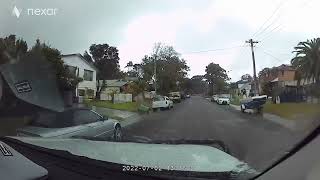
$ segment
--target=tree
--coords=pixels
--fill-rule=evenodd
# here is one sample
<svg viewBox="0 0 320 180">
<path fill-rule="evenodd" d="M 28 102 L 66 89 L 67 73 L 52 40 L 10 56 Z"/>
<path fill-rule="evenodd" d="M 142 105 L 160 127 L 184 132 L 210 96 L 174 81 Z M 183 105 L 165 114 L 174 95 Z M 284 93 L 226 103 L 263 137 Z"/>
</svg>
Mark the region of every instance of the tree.
<svg viewBox="0 0 320 180">
<path fill-rule="evenodd" d="M 191 87 L 190 91 L 193 93 L 197 94 L 201 94 L 205 93 L 205 88 L 207 83 L 206 82 L 203 75 L 197 75 L 193 76 L 190 80 L 189 79 Z"/>
<path fill-rule="evenodd" d="M 66 90 L 74 89 L 76 86 L 82 79 L 77 77 L 69 72 L 67 68 L 65 67 L 61 58 L 61 54 L 59 50 L 52 48 L 44 43 L 41 43 L 39 39 L 37 39 L 33 47 L 28 51 L 28 46 L 26 42 L 22 39 L 16 39 L 16 35 L 11 35 L 4 38 L 0 38 L 0 64 L 6 63 L 11 62 L 9 63 L 14 63 L 14 61 L 20 61 L 20 58 L 35 55 L 41 56 L 51 64 L 56 73 L 56 76 L 58 87 L 61 91 Z"/>
<path fill-rule="evenodd" d="M 149 56 L 146 55 L 142 60 L 143 79 L 146 81 L 151 81 L 154 77 L 154 63 L 156 63 L 156 69 L 157 69 L 156 73 L 157 89 L 160 93 L 165 94 L 171 91 L 178 91 L 182 90 L 179 84 L 183 84 L 189 70 L 185 60 L 181 58 L 178 52 L 176 52 L 172 46 L 166 46 L 159 43 L 155 45 L 153 53 Z"/>
<path fill-rule="evenodd" d="M 139 73 L 137 68 L 139 67 L 137 65 L 139 64 L 133 64 L 132 60 L 131 62 L 130 60 L 125 67 L 126 68 L 128 68 L 127 72 L 127 76 L 130 77 L 139 77 Z"/>
<path fill-rule="evenodd" d="M 84 58 L 87 62 L 92 63 L 93 63 L 93 61 L 91 56 L 86 50 L 83 55 Z"/>
<path fill-rule="evenodd" d="M 268 76 L 269 76 L 270 72 L 271 69 L 269 68 L 265 68 L 263 69 L 258 73 L 258 77 L 261 82 L 264 82 Z"/>
<path fill-rule="evenodd" d="M 293 53 L 295 53 L 295 57 L 291 60 L 291 63 L 297 70 L 303 78 L 315 80 L 316 84 L 320 84 L 320 38 L 313 38 L 315 39 L 308 40 L 304 42 L 299 42 L 297 46 L 295 47 Z"/>
<path fill-rule="evenodd" d="M 214 92 L 219 93 L 220 93 L 226 90 L 226 81 L 230 79 L 227 74 L 226 70 L 221 67 L 220 66 L 219 64 L 211 63 L 207 66 L 206 67 L 206 73 L 204 76 L 209 84 L 209 93 L 211 96 Z"/>
<path fill-rule="evenodd" d="M 279 67 L 274 67 L 270 68 L 265 68 L 261 70 L 258 74 L 258 77 L 261 82 L 268 81 L 272 80 L 277 77 L 279 69 L 277 68 Z"/>
<path fill-rule="evenodd" d="M 251 75 L 249 74 L 245 74 L 241 76 L 241 80 L 244 81 L 248 82 L 252 82 L 253 79 Z"/>
<path fill-rule="evenodd" d="M 126 68 L 128 68 L 128 72 L 131 70 L 129 69 L 133 67 L 133 62 L 131 61 L 129 61 L 125 67 Z"/>
<path fill-rule="evenodd" d="M 133 82 L 129 83 L 127 90 L 126 88 L 126 93 L 132 94 L 133 97 L 137 96 L 137 95 L 145 90 L 146 84 L 144 81 L 136 81 L 138 82 Z"/>
<path fill-rule="evenodd" d="M 126 67 L 128 67 L 127 76 L 132 77 L 136 77 L 140 79 L 143 78 L 143 74 L 142 65 L 140 64 L 130 64 L 128 63 Z M 129 71 L 129 67 L 132 67 L 131 71 L 130 69 Z"/>
<path fill-rule="evenodd" d="M 133 67 L 134 75 L 135 73 L 136 77 L 141 78 L 143 77 L 143 72 L 142 65 L 140 64 L 134 64 Z"/>
<path fill-rule="evenodd" d="M 300 86 L 300 82 L 302 79 L 311 80 L 315 82 L 315 84 L 311 84 L 307 89 L 307 93 L 309 93 L 313 95 L 314 96 L 319 97 L 320 95 L 319 91 L 320 85 L 320 38 L 315 38 L 313 39 L 302 42 L 297 43 L 299 44 L 293 49 L 296 49 L 292 52 L 295 53 L 295 57 L 291 60 L 291 64 L 295 67 L 296 71 L 295 77 L 298 82 L 298 86 Z"/>
<path fill-rule="evenodd" d="M 29 54 L 37 54 L 44 57 L 53 67 L 56 73 L 56 76 L 58 87 L 60 91 L 71 90 L 75 89 L 79 82 L 80 82 L 84 79 L 78 77 L 74 74 L 70 73 L 68 69 L 64 64 L 63 60 L 61 58 L 61 53 L 58 49 L 52 48 L 44 43 L 41 43 L 39 39 L 37 39 L 35 44 L 28 53 Z"/>
<path fill-rule="evenodd" d="M 97 83 L 97 85 L 96 98 L 100 98 L 101 91 L 104 89 L 105 85 L 105 80 L 111 79 L 115 79 L 121 77 L 122 73 L 120 72 L 119 59 L 119 55 L 118 50 L 116 47 L 110 46 L 107 44 L 92 44 L 89 49 L 91 54 L 94 61 L 94 65 L 96 66 L 98 70 L 97 75 L 97 81 L 102 80 L 102 83 Z"/>
<path fill-rule="evenodd" d="M 187 78 L 184 78 L 184 79 L 181 85 L 180 84 L 181 89 L 182 89 L 187 93 L 191 93 L 192 91 L 192 83 L 191 79 Z"/>
<path fill-rule="evenodd" d="M 21 39 L 16 39 L 16 36 L 14 35 L 9 35 L 9 36 L 4 38 L 0 38 L 0 64 L 2 64 L 6 63 L 10 61 L 15 61 L 13 60 L 19 61 L 19 60 L 22 56 L 26 55 L 28 48 L 26 41 L 25 41 Z"/>
</svg>

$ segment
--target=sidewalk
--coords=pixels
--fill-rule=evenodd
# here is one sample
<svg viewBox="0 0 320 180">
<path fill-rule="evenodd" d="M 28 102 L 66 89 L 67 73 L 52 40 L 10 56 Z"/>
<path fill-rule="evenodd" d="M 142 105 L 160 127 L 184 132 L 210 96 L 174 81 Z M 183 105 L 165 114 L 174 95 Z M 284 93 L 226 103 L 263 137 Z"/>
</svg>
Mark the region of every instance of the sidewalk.
<svg viewBox="0 0 320 180">
<path fill-rule="evenodd" d="M 236 110 L 240 111 L 241 109 L 239 105 L 235 105 L 231 104 L 229 105 L 234 108 Z"/>
<path fill-rule="evenodd" d="M 241 111 L 240 105 L 238 105 L 228 104 L 236 110 L 239 111 Z M 253 113 L 253 110 L 249 109 L 245 110 L 245 112 Z"/>
<path fill-rule="evenodd" d="M 296 131 L 302 131 L 309 132 L 316 126 L 320 124 L 320 122 L 312 119 L 302 119 L 304 118 L 294 120 L 288 119 L 283 118 L 274 114 L 268 113 L 263 113 L 263 119 L 269 120 L 291 130 Z M 230 107 L 234 108 L 235 110 L 240 111 L 241 109 L 239 105 L 236 105 L 230 104 Z M 250 110 L 246 110 L 247 113 Z"/>
</svg>

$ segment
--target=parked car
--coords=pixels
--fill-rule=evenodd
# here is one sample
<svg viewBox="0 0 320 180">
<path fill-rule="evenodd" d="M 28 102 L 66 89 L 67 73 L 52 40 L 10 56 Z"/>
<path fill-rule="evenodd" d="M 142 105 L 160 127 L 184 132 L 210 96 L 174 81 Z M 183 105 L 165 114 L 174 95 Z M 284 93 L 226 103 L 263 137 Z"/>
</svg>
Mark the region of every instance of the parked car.
<svg viewBox="0 0 320 180">
<path fill-rule="evenodd" d="M 92 137 L 111 137 L 116 140 L 121 140 L 122 135 L 121 131 L 121 127 L 120 123 L 116 120 L 105 117 L 92 110 L 84 108 L 78 108 L 76 109 L 71 109 L 60 112 L 53 113 L 51 112 L 41 112 L 36 115 L 33 119 L 29 125 L 17 130 L 17 136 L 31 136 L 49 138 L 53 137 L 56 138 L 66 138 L 79 136 Z"/>
<path fill-rule="evenodd" d="M 172 101 L 166 96 L 156 96 L 153 100 L 152 104 L 152 108 L 153 110 L 160 109 L 168 109 L 173 108 L 173 101 Z"/>
<path fill-rule="evenodd" d="M 219 105 L 229 105 L 230 103 L 230 98 L 225 96 L 219 96 L 216 101 Z"/>
<path fill-rule="evenodd" d="M 172 100 L 174 102 L 181 102 L 181 96 L 180 92 L 170 92 L 169 95 L 170 100 Z"/>
<path fill-rule="evenodd" d="M 212 102 L 216 102 L 218 98 L 218 95 L 213 95 L 211 99 Z"/>
</svg>

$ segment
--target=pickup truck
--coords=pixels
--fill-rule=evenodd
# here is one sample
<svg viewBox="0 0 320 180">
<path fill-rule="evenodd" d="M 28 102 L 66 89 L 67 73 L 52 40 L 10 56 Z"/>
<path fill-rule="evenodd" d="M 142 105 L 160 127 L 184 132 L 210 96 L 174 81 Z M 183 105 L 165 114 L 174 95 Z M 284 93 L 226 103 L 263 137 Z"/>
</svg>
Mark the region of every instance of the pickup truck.
<svg viewBox="0 0 320 180">
<path fill-rule="evenodd" d="M 169 95 L 169 99 L 173 101 L 174 102 L 181 102 L 181 96 L 180 92 L 170 92 Z"/>
</svg>

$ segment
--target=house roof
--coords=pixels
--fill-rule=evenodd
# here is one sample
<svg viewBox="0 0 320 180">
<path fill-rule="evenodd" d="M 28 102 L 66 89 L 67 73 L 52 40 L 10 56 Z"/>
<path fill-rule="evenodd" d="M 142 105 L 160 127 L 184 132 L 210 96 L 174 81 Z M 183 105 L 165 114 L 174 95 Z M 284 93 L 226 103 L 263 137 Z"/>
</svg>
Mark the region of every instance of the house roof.
<svg viewBox="0 0 320 180">
<path fill-rule="evenodd" d="M 129 83 L 128 81 L 118 80 L 120 79 L 117 79 L 113 80 L 105 80 L 106 87 L 121 87 L 127 84 L 128 83 Z M 102 83 L 102 80 L 99 80 L 99 83 Z"/>
<path fill-rule="evenodd" d="M 241 89 L 251 89 L 251 85 L 248 81 L 248 83 L 242 84 L 238 84 L 238 88 Z"/>
<path fill-rule="evenodd" d="M 246 84 L 251 82 L 244 80 L 240 80 L 235 83 L 240 84 Z"/>
<path fill-rule="evenodd" d="M 76 56 L 83 60 L 85 63 L 97 71 L 99 70 L 92 64 L 94 63 L 90 63 L 79 53 L 75 53 L 73 54 L 66 54 L 61 56 L 62 58 L 65 57 Z"/>
<path fill-rule="evenodd" d="M 277 67 L 279 70 L 291 71 L 295 71 L 295 70 L 292 66 L 284 64 L 281 65 Z"/>
</svg>

